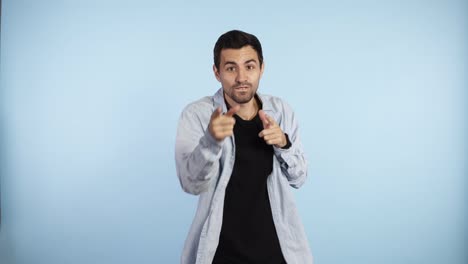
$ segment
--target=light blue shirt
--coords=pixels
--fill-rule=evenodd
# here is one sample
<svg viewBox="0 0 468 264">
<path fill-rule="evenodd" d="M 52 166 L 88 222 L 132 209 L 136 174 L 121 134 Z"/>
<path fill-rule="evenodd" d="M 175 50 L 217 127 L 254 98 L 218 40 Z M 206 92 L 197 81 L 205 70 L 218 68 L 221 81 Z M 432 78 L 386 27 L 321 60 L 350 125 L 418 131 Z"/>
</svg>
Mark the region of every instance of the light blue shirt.
<svg viewBox="0 0 468 264">
<path fill-rule="evenodd" d="M 234 136 L 228 137 L 219 143 L 212 137 L 208 130 L 210 118 L 215 109 L 220 106 L 225 113 L 227 109 L 223 95 L 223 90 L 219 89 L 214 96 L 205 97 L 188 105 L 183 111 L 180 117 L 177 134 L 175 152 L 175 157 L 178 176 L 182 187 L 185 192 L 199 196 L 198 207 L 182 252 L 181 264 L 211 264 L 217 248 L 222 224 L 225 193 L 233 168 L 235 160 L 235 149 Z M 278 123 L 284 133 L 287 133 L 292 144 L 290 148 L 284 149 L 274 147 L 273 170 L 267 181 L 267 185 L 273 220 L 282 252 L 287 264 L 312 264 L 313 260 L 305 233 L 296 208 L 293 195 L 289 186 L 298 188 L 305 182 L 307 175 L 307 165 L 300 140 L 297 121 L 292 110 L 289 105 L 279 98 L 267 95 L 258 94 L 262 104 L 262 109 Z"/>
</svg>

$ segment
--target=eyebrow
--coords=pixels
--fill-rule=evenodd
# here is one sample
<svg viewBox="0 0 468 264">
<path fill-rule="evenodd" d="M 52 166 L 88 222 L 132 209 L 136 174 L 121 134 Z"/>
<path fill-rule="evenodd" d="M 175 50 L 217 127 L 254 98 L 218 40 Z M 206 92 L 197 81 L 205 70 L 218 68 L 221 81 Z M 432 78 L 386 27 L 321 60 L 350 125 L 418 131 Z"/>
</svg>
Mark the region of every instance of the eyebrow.
<svg viewBox="0 0 468 264">
<path fill-rule="evenodd" d="M 243 64 L 247 64 L 252 62 L 256 63 L 258 62 L 254 59 L 251 59 L 247 61 Z"/>
<path fill-rule="evenodd" d="M 252 59 L 245 61 L 244 64 L 247 64 L 252 62 L 256 63 L 258 62 L 254 59 Z M 227 61 L 223 64 L 225 65 L 232 64 L 237 65 L 237 63 L 233 61 Z"/>
</svg>

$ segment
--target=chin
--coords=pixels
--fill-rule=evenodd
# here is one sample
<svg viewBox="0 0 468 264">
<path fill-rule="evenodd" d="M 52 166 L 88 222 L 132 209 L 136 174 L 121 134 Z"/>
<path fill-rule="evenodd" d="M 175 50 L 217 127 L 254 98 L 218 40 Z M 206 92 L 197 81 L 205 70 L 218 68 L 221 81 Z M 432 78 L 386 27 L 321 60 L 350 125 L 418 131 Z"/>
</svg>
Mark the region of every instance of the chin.
<svg viewBox="0 0 468 264">
<path fill-rule="evenodd" d="M 251 97 L 243 98 L 235 98 L 234 101 L 239 104 L 244 104 L 250 102 L 252 100 L 253 96 L 249 96 Z"/>
</svg>

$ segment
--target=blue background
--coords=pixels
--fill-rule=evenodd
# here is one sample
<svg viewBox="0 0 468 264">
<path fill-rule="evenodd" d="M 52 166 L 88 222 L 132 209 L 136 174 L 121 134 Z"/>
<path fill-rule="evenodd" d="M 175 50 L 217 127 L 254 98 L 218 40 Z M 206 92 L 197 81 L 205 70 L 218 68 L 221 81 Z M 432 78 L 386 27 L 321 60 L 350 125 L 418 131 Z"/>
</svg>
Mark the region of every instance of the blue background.
<svg viewBox="0 0 468 264">
<path fill-rule="evenodd" d="M 468 147 L 467 141 L 468 3 L 462 0 L 418 1 L 235 1 L 231 2 L 213 1 L 21 1 L 3 0 L 1 23 L 0 165 L 1 189 L 0 264 L 123 263 L 178 263 L 183 243 L 194 215 L 197 198 L 182 191 L 175 173 L 174 146 L 177 121 L 182 108 L 190 102 L 215 92 L 219 86 L 212 73 L 212 49 L 218 36 L 231 29 L 240 29 L 257 35 L 263 44 L 266 67 L 260 87 L 261 92 L 281 96 L 293 106 L 300 121 L 302 138 L 309 162 L 309 178 L 305 185 L 294 194 L 317 264 L 354 263 L 364 264 L 387 263 L 440 263 L 459 264 L 468 263 L 467 197 Z"/>
</svg>

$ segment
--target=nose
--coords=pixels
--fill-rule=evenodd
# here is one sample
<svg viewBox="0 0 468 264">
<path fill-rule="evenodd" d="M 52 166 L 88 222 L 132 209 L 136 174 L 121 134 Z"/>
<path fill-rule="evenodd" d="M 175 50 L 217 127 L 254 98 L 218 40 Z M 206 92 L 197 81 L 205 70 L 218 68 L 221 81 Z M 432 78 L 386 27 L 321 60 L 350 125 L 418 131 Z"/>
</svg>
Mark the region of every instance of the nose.
<svg viewBox="0 0 468 264">
<path fill-rule="evenodd" d="M 247 82 L 247 75 L 245 70 L 240 68 L 238 71 L 238 73 L 236 77 L 236 82 L 238 83 L 242 83 Z"/>
</svg>

